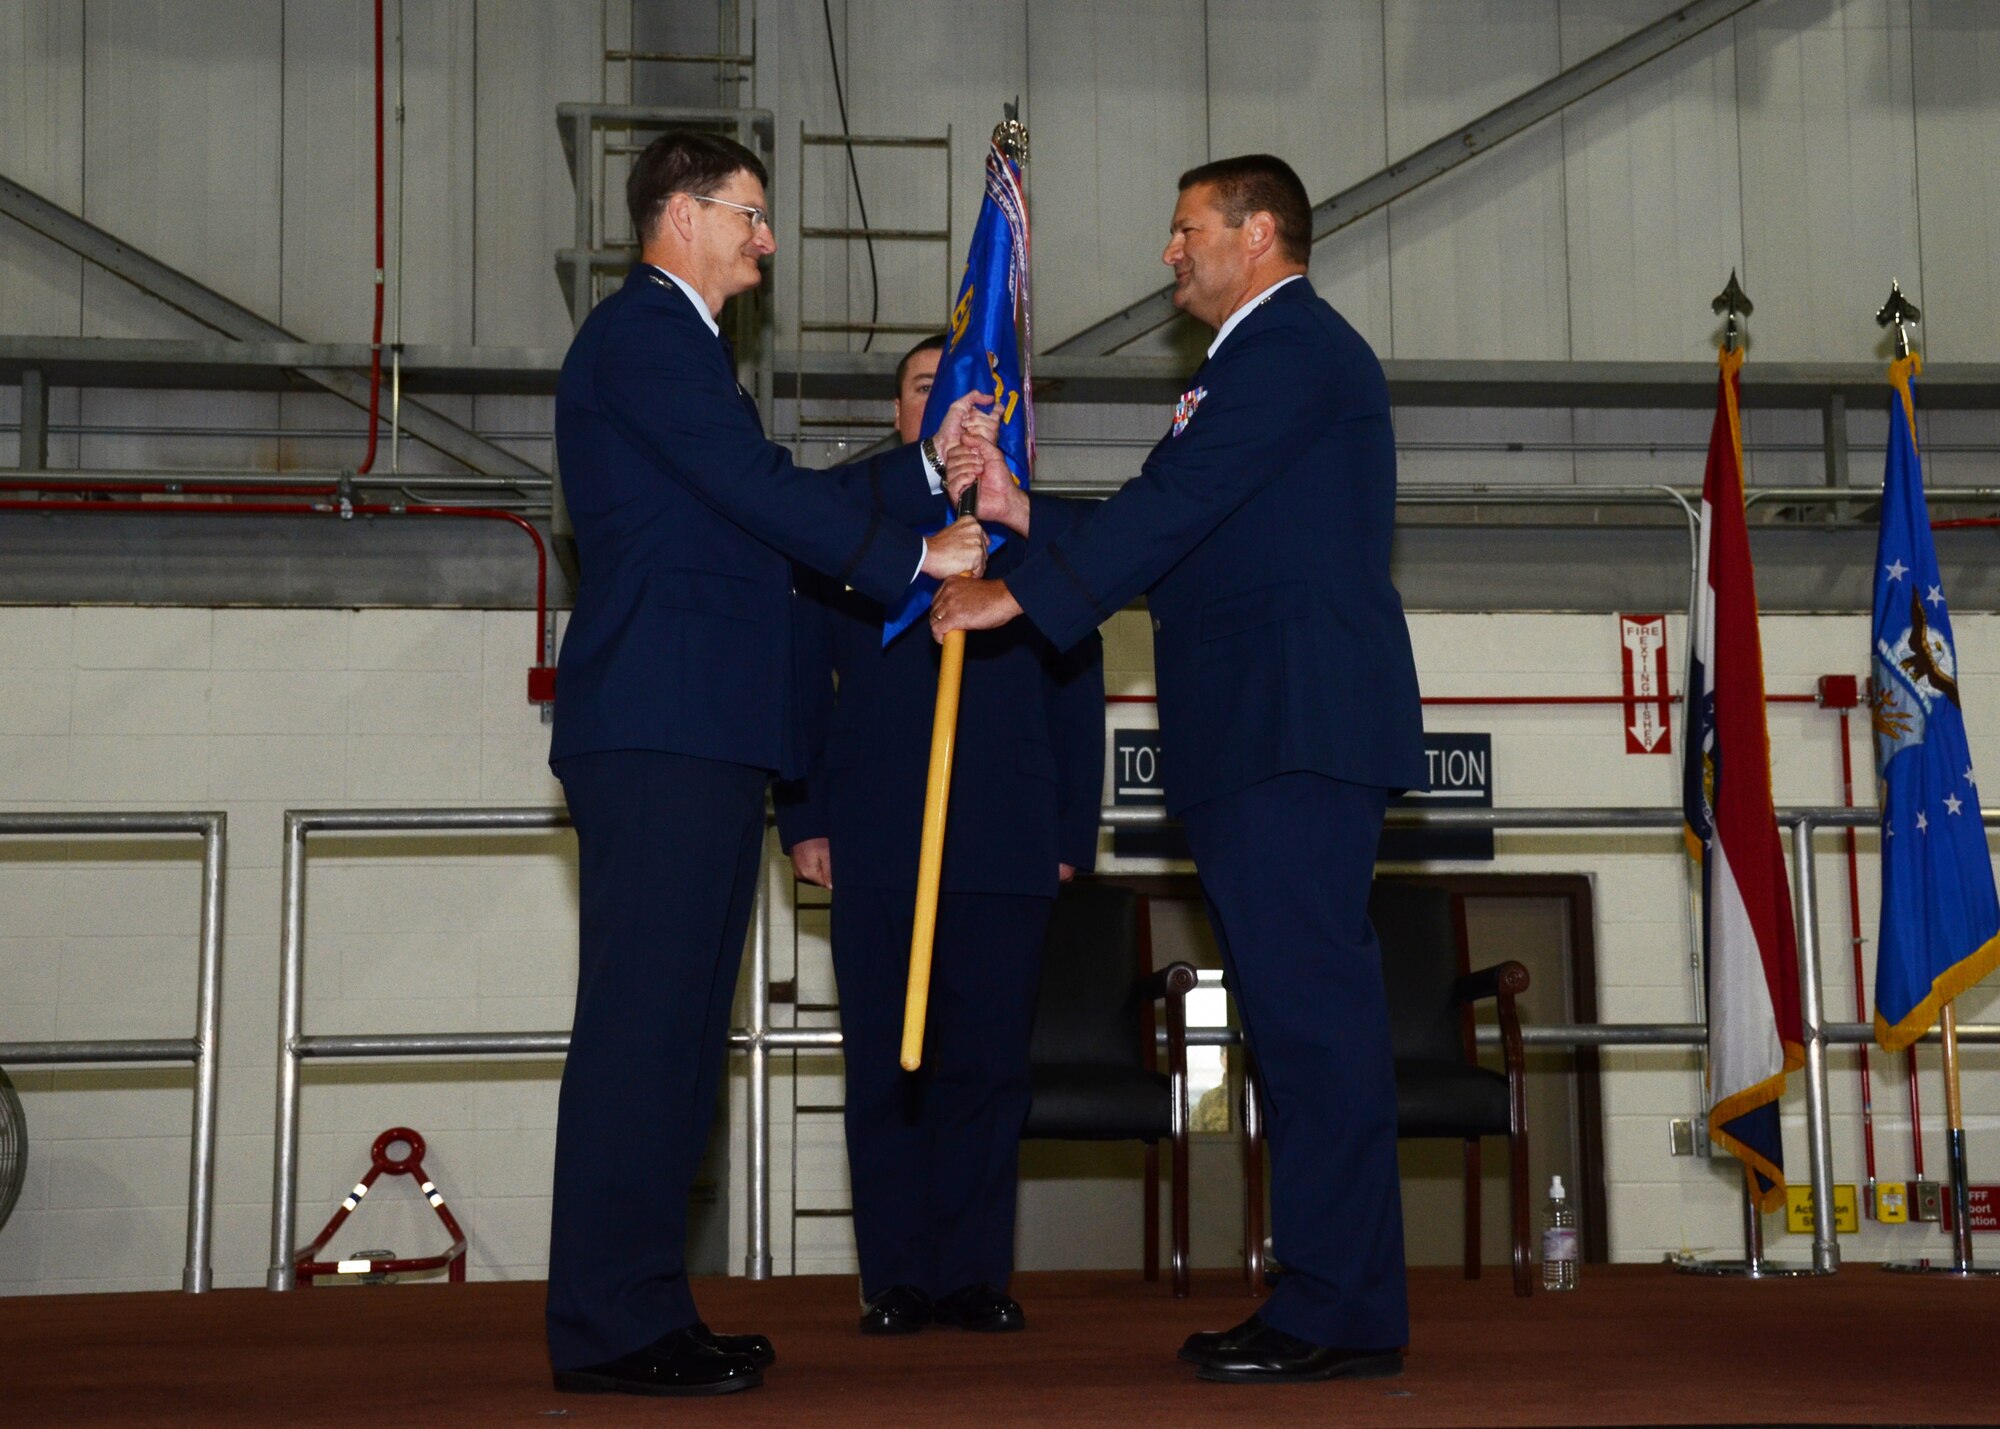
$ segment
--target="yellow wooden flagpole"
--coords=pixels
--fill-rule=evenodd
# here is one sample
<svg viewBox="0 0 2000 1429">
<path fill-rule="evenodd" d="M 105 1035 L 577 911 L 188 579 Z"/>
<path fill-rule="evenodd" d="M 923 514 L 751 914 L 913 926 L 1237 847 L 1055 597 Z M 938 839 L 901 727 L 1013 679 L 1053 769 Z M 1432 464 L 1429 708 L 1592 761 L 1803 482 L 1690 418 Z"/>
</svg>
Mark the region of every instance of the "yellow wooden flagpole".
<svg viewBox="0 0 2000 1429">
<path fill-rule="evenodd" d="M 945 832 L 964 659 L 965 631 L 951 631 L 943 639 L 935 707 L 907 984 L 904 1026 L 899 1062 L 906 1071 L 915 1071 L 921 1066 Z"/>
<path fill-rule="evenodd" d="M 921 1067 L 946 825 L 963 669 L 965 632 L 953 631 L 944 636 L 935 706 L 906 992 L 904 1027 L 899 1060 L 903 1070 L 914 1072 Z M 1008 104 L 1005 121 L 995 129 L 994 139 L 1025 166 L 1028 133 L 1019 120 L 1016 105 Z M 958 515 L 976 518 L 976 482 L 960 494 Z M 1020 335 L 1024 375 L 1032 356 L 1031 328 Z M 1028 297 L 1025 262 L 1019 275 L 1024 314 Z"/>
</svg>

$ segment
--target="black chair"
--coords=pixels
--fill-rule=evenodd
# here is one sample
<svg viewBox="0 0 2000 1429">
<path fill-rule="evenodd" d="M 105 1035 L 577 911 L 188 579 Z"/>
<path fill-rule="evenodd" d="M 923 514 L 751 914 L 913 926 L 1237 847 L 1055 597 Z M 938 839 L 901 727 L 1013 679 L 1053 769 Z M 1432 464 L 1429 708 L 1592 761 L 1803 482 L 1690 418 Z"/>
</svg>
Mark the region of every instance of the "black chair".
<svg viewBox="0 0 2000 1429">
<path fill-rule="evenodd" d="M 1479 1279 L 1481 1268 L 1481 1137 L 1505 1135 L 1508 1139 L 1514 1290 L 1521 1297 L 1532 1293 L 1524 1052 L 1515 998 L 1529 986 L 1529 973 L 1520 962 L 1507 961 L 1469 973 L 1463 901 L 1445 889 L 1383 878 L 1374 884 L 1368 911 L 1380 942 L 1395 1061 L 1400 1139 L 1451 1137 L 1464 1141 L 1464 1272 L 1467 1279 Z M 1245 1150 L 1247 1180 L 1246 1272 L 1255 1286 L 1262 1279 L 1263 1219 L 1262 1132 L 1253 1076 L 1246 1079 Z M 1497 1002 L 1504 1074 L 1479 1066 L 1473 1041 L 1473 1003 L 1491 997 Z"/>
<path fill-rule="evenodd" d="M 1032 1105 L 1022 1133 L 1023 1139 L 1139 1140 L 1145 1142 L 1144 1278 L 1158 1280 L 1159 1141 L 1169 1139 L 1173 1157 L 1172 1246 L 1173 1294 L 1185 1298 L 1189 1279 L 1188 1123 L 1185 997 L 1197 984 L 1196 970 L 1184 961 L 1153 971 L 1148 904 L 1130 889 L 1081 878 L 1060 890 L 1051 918 L 1031 1042 Z M 1155 1004 L 1165 999 L 1169 1066 L 1164 1073 L 1157 1066 Z"/>
</svg>

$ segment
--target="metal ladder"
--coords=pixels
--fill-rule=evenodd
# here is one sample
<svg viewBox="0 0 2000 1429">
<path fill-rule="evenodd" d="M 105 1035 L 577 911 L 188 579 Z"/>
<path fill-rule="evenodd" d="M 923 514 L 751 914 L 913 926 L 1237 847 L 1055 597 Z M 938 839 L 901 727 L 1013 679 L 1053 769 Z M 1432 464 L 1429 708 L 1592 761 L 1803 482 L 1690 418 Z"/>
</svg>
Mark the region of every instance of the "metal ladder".
<svg viewBox="0 0 2000 1429">
<path fill-rule="evenodd" d="M 798 269 L 796 352 L 802 357 L 808 335 L 920 336 L 940 331 L 954 296 L 956 277 L 952 195 L 953 141 L 951 126 L 937 136 L 815 133 L 801 121 L 797 199 L 801 253 Z M 941 302 L 937 318 L 920 321 L 866 321 L 834 316 L 809 317 L 805 274 L 811 266 L 803 256 L 806 244 L 829 242 L 848 244 L 873 242 L 935 244 L 940 255 L 939 275 Z M 937 154 L 943 157 L 944 221 L 942 228 L 916 228 L 808 221 L 808 155 L 816 148 L 902 150 L 921 157 Z M 807 413 L 802 390 L 793 390 L 795 421 L 789 436 L 793 442 L 816 441 L 835 443 L 837 457 L 845 457 L 857 429 L 880 435 L 883 423 L 878 415 L 854 416 L 851 411 Z M 803 388 L 803 360 L 794 365 Z"/>
</svg>

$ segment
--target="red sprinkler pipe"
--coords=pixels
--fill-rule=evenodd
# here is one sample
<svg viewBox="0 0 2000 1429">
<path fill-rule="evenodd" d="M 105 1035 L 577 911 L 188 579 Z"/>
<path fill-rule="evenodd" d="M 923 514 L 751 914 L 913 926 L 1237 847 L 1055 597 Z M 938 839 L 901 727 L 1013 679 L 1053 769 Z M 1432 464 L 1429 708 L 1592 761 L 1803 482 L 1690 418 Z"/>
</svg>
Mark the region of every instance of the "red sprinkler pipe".
<svg viewBox="0 0 2000 1429">
<path fill-rule="evenodd" d="M 1618 705 L 1640 703 L 1681 702 L 1681 695 L 1671 695 L 1640 698 L 1626 695 L 1593 696 L 1589 695 L 1497 695 L 1493 696 L 1438 696 L 1422 697 L 1421 703 L 1426 706 L 1523 706 Z M 1816 703 L 1818 696 L 1811 694 L 1766 694 L 1766 702 L 1770 704 Z M 1106 695 L 1106 704 L 1148 704 L 1157 702 L 1157 695 Z"/>
<path fill-rule="evenodd" d="M 0 499 L 0 511 L 83 514 L 213 515 L 396 516 L 402 515 L 503 521 L 518 527 L 532 539 L 537 553 L 535 659 L 530 686 L 546 690 L 550 663 L 547 610 L 547 546 L 539 531 L 525 518 L 515 513 L 489 508 L 417 504 L 357 503 L 344 506 L 301 502 L 232 501 L 73 500 L 40 498 L 36 499 Z M 334 497 L 334 487 L 279 487 L 250 489 L 251 495 L 310 494 Z M 136 492 L 166 492 L 164 483 L 158 487 L 124 488 Z M 0 489 L 23 489 L 24 483 L 0 482 Z M 244 492 L 243 487 L 224 487 L 223 491 Z"/>
<path fill-rule="evenodd" d="M 97 493 L 129 495 L 221 496 L 240 495 L 259 497 L 293 496 L 298 497 L 313 496 L 331 498 L 338 495 L 338 488 L 331 484 L 297 485 L 256 483 L 235 483 L 166 482 L 96 486 L 78 483 L 63 473 L 46 473 L 41 479 L 0 479 L 0 491 L 47 491 L 59 489 L 77 496 L 74 502 L 51 503 L 50 509 L 82 509 L 102 504 Z"/>
<path fill-rule="evenodd" d="M 357 475 L 371 472 L 377 454 L 382 365 L 381 358 L 385 300 L 384 144 L 383 123 L 384 89 L 384 0 L 375 0 L 374 7 L 374 288 L 367 449 Z"/>
</svg>

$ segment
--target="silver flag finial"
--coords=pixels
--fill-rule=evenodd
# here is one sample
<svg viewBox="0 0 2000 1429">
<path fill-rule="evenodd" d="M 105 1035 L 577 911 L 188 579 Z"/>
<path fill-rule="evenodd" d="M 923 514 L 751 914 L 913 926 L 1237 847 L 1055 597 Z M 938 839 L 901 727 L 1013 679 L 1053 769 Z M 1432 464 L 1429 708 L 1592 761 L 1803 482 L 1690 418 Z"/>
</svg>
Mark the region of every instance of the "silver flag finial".
<svg viewBox="0 0 2000 1429">
<path fill-rule="evenodd" d="M 1921 321 L 1921 311 L 1902 292 L 1898 281 L 1893 279 L 1890 296 L 1876 314 L 1877 326 L 1888 327 L 1893 326 L 1895 330 L 1895 355 L 1898 360 L 1907 357 L 1910 352 L 1908 327 Z"/>
<path fill-rule="evenodd" d="M 1754 305 L 1740 285 L 1736 271 L 1733 267 L 1728 281 L 1723 291 L 1712 300 L 1712 312 L 1725 317 L 1723 344 L 1725 350 L 1735 350 L 1739 343 L 1740 333 L 1738 317 L 1749 317 L 1754 311 Z"/>
</svg>

